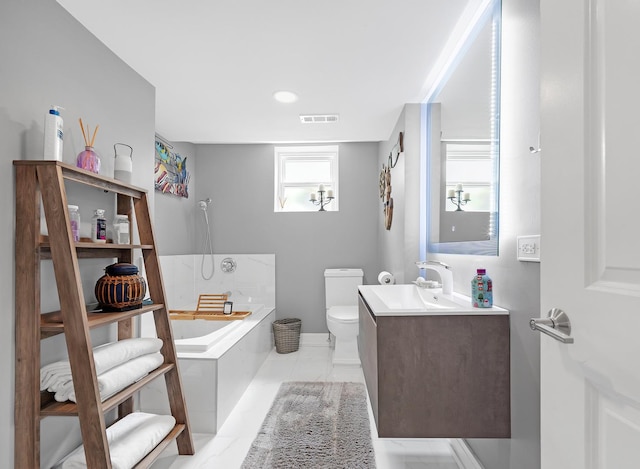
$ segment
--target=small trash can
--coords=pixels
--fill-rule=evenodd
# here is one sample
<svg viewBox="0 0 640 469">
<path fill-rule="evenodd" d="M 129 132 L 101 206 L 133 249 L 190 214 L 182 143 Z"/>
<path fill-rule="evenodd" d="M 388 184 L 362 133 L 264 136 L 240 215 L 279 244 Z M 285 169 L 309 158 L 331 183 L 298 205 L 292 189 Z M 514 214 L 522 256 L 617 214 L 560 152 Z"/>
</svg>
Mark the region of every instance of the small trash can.
<svg viewBox="0 0 640 469">
<path fill-rule="evenodd" d="M 277 353 L 285 354 L 299 350 L 299 343 L 301 327 L 301 320 L 296 318 L 287 318 L 276 320 L 272 323 L 276 348 Z"/>
</svg>

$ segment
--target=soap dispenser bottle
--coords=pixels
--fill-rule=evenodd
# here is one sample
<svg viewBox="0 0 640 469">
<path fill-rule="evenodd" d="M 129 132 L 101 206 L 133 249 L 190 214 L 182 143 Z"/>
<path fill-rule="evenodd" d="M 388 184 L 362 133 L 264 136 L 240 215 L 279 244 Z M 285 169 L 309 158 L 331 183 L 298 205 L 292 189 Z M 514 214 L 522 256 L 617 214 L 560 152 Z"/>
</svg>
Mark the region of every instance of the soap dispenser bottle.
<svg viewBox="0 0 640 469">
<path fill-rule="evenodd" d="M 473 278 L 471 282 L 471 288 L 472 290 L 471 295 L 473 307 L 482 308 L 489 308 L 493 306 L 492 291 L 492 280 L 486 273 L 486 269 L 477 269 L 477 273 Z"/>
<path fill-rule="evenodd" d="M 63 157 L 63 121 L 59 111 L 62 107 L 53 105 L 45 117 L 44 130 L 44 159 L 62 161 Z"/>
</svg>

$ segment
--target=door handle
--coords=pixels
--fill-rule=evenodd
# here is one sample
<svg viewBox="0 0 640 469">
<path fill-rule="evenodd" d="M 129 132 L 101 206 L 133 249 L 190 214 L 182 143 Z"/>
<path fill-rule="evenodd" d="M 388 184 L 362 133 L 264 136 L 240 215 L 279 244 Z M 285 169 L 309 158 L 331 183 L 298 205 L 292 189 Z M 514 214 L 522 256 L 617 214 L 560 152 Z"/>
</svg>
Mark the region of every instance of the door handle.
<svg viewBox="0 0 640 469">
<path fill-rule="evenodd" d="M 574 338 L 570 336 L 571 330 L 571 326 L 570 321 L 566 313 L 562 310 L 558 308 L 553 308 L 548 313 L 548 317 L 544 318 L 534 318 L 530 319 L 530 326 L 533 331 L 537 330 L 563 343 L 570 344 L 574 343 Z"/>
</svg>

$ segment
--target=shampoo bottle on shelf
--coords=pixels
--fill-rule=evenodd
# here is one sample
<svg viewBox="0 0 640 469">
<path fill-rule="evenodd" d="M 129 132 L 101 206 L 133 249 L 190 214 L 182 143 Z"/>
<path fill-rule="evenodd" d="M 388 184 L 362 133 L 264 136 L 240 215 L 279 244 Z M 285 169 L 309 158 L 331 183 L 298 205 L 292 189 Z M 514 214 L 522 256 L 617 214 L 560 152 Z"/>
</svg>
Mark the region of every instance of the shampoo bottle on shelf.
<svg viewBox="0 0 640 469">
<path fill-rule="evenodd" d="M 480 308 L 489 308 L 493 306 L 492 293 L 492 281 L 486 273 L 486 269 L 477 269 L 477 274 L 472 278 L 471 285 L 472 293 L 471 291 L 472 306 Z"/>
<path fill-rule="evenodd" d="M 80 241 L 80 215 L 78 211 L 79 206 L 75 205 L 68 205 L 70 223 L 72 235 L 75 242 Z"/>
<path fill-rule="evenodd" d="M 53 105 L 45 117 L 44 130 L 44 160 L 55 160 L 62 161 L 63 157 L 63 120 L 61 116 L 59 110 L 64 108 Z"/>
<path fill-rule="evenodd" d="M 106 227 L 105 210 L 101 209 L 95 209 L 94 215 L 92 219 L 91 232 L 91 238 L 92 242 L 97 243 L 106 243 Z"/>
</svg>

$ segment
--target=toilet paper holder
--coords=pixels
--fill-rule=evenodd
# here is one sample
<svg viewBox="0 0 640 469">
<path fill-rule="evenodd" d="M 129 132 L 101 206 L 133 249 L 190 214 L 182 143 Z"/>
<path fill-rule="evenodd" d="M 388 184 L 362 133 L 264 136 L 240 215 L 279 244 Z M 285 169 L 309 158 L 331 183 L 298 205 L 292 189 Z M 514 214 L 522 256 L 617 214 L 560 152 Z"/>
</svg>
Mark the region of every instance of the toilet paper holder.
<svg viewBox="0 0 640 469">
<path fill-rule="evenodd" d="M 378 282 L 382 285 L 390 285 L 395 283 L 395 279 L 393 275 L 389 272 L 385 271 L 383 271 L 379 273 L 378 278 Z"/>
</svg>

